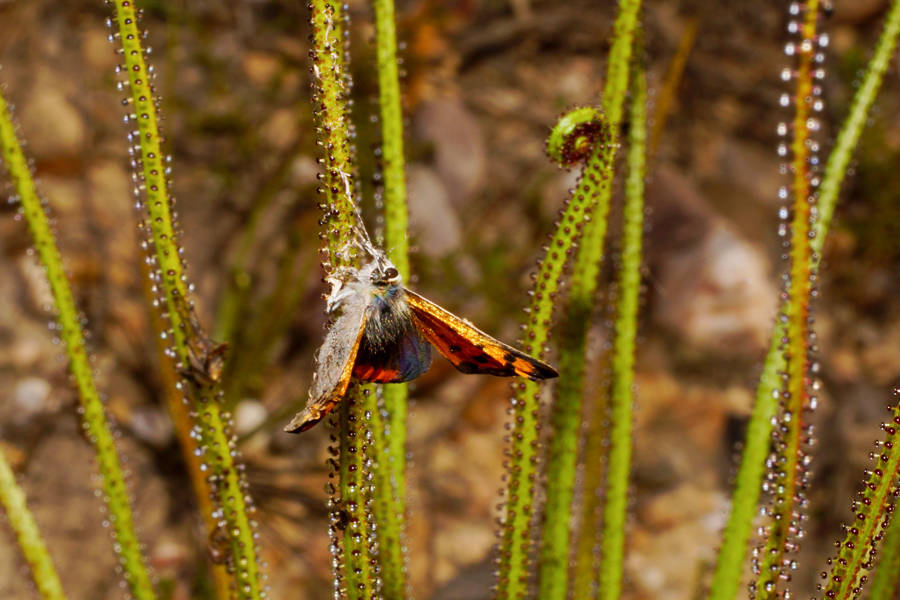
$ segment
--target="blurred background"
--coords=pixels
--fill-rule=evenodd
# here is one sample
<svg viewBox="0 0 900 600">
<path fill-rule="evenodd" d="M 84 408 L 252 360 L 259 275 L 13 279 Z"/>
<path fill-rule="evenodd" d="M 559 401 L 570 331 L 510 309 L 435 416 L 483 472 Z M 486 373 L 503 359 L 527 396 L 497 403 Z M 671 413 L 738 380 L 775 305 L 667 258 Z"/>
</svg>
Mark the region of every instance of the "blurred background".
<svg viewBox="0 0 900 600">
<path fill-rule="evenodd" d="M 727 509 L 736 458 L 775 313 L 783 262 L 777 228 L 779 173 L 776 125 L 789 116 L 778 104 L 787 35 L 785 2 L 647 0 L 644 36 L 654 118 L 647 198 L 646 264 L 637 361 L 636 440 L 625 588 L 627 598 L 695 598 L 708 579 Z M 308 13 L 304 2 L 222 2 L 142 2 L 170 153 L 184 249 L 201 322 L 219 339 L 232 338 L 239 382 L 228 394 L 242 446 L 273 598 L 331 596 L 325 501 L 327 426 L 293 437 L 280 428 L 305 401 L 314 350 L 322 339 L 324 322 L 317 233 L 315 142 L 309 98 Z M 400 1 L 397 7 L 403 59 L 414 288 L 502 339 L 515 341 L 531 273 L 561 204 L 578 175 L 553 166 L 544 155 L 544 138 L 562 110 L 600 100 L 615 2 L 461 1 Z M 165 387 L 147 301 L 114 53 L 102 3 L 0 0 L 0 83 L 17 116 L 88 328 L 98 382 L 115 422 L 147 556 L 176 599 L 202 595 L 206 543 L 163 398 Z M 818 434 L 808 536 L 801 551 L 796 590 L 809 590 L 837 538 L 894 385 L 900 383 L 900 171 L 900 83 L 893 65 L 861 143 L 826 251 L 815 317 L 825 393 L 815 418 Z M 119 598 L 123 596 L 99 499 L 91 449 L 80 433 L 76 395 L 51 323 L 51 298 L 15 205 L 0 204 L 0 443 L 17 470 L 71 598 Z M 416 598 L 473 599 L 490 597 L 508 393 L 507 380 L 462 375 L 440 358 L 413 386 L 410 413 L 410 582 Z M 841 122 L 886 10 L 885 0 L 837 0 L 824 28 L 832 38 L 826 63 L 824 149 Z M 358 153 L 369 229 L 379 228 L 372 187 L 377 145 L 373 28 L 367 2 L 349 1 Z M 8 526 L 0 526 L 0 597 L 37 597 Z M 600 297 L 591 348 L 596 363 L 604 354 L 608 317 Z M 614 261 L 618 227 L 612 226 L 608 256 Z M 0 189 L 13 194 L 5 174 Z"/>
</svg>

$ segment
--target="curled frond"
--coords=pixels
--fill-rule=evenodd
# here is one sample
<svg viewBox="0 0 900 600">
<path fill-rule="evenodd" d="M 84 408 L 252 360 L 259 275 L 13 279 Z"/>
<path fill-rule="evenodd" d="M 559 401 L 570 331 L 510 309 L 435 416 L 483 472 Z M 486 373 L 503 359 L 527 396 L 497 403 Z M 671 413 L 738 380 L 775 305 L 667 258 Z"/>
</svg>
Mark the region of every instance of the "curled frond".
<svg viewBox="0 0 900 600">
<path fill-rule="evenodd" d="M 549 157 L 556 162 L 565 167 L 570 167 L 590 157 L 597 143 L 604 143 L 610 140 L 610 128 L 608 120 L 601 109 L 594 107 L 586 106 L 573 109 L 563 115 L 558 121 L 547 140 L 546 150 Z"/>
</svg>

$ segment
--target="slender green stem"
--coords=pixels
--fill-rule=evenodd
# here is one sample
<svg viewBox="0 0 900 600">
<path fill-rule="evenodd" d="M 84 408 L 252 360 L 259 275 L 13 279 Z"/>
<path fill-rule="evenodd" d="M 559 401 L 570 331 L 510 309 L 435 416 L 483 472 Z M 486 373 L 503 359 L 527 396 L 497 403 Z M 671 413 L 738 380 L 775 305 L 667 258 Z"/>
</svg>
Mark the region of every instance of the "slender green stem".
<svg viewBox="0 0 900 600">
<path fill-rule="evenodd" d="M 402 598 L 406 596 L 406 558 L 404 550 L 405 543 L 406 491 L 406 417 L 407 389 L 405 384 L 394 384 L 381 387 L 378 391 L 380 396 L 373 420 L 375 468 L 374 501 L 374 519 L 378 527 L 379 557 L 385 598 Z"/>
<path fill-rule="evenodd" d="M 751 592 L 758 600 L 766 600 L 782 596 L 786 582 L 790 579 L 791 561 L 789 556 L 796 551 L 807 481 L 806 448 L 809 442 L 805 433 L 809 400 L 808 377 L 809 306 L 811 298 L 813 264 L 810 240 L 812 205 L 816 198 L 810 170 L 811 147 L 809 122 L 813 115 L 814 89 L 813 71 L 818 19 L 818 0 L 811 0 L 806 4 L 801 29 L 801 40 L 797 47 L 798 63 L 796 74 L 795 108 L 791 152 L 793 215 L 791 223 L 790 270 L 784 314 L 786 321 L 785 360 L 787 377 L 782 389 L 778 436 L 774 446 L 775 466 L 769 474 L 773 492 L 768 535 L 756 571 L 757 576 Z"/>
<path fill-rule="evenodd" d="M 155 345 L 160 368 L 160 377 L 165 396 L 166 404 L 187 470 L 198 507 L 202 514 L 206 532 L 216 531 L 215 507 L 206 480 L 207 475 L 203 470 L 202 455 L 197 437 L 193 435 L 193 424 L 190 414 L 190 408 L 183 400 L 183 394 L 179 389 L 179 376 L 172 358 L 168 352 L 168 341 L 156 335 Z M 141 261 L 141 274 L 144 282 L 143 289 L 151 325 L 151 331 L 163 331 L 165 327 L 162 316 L 152 305 L 155 298 L 151 288 L 150 268 L 145 261 Z M 209 564 L 211 576 L 219 598 L 228 598 L 230 594 L 231 577 L 227 572 L 224 565 Z M 201 540 L 200 548 L 208 555 L 208 540 Z"/>
<path fill-rule="evenodd" d="M 599 384 L 597 391 L 585 403 L 585 419 L 587 423 L 585 434 L 582 464 L 584 471 L 579 523 L 576 542 L 570 597 L 585 600 L 592 600 L 597 597 L 598 569 L 598 559 L 600 555 L 600 534 L 602 523 L 603 487 L 609 450 L 609 404 L 610 400 L 609 371 L 609 356 L 604 354 L 598 362 Z"/>
<path fill-rule="evenodd" d="M 770 442 L 771 423 L 778 407 L 777 392 L 780 386 L 779 373 L 785 370 L 784 359 L 779 350 L 785 334 L 785 324 L 779 321 L 773 333 L 758 387 L 732 500 L 732 508 L 726 525 L 709 596 L 710 600 L 731 600 L 738 593 L 747 545 L 752 529 Z M 861 86 L 857 90 L 850 109 L 827 161 L 818 199 L 818 217 L 813 226 L 815 236 L 811 242 L 814 264 L 818 265 L 841 187 L 846 175 L 847 167 L 896 46 L 900 25 L 900 1 L 894 0 L 883 30 Z"/>
<path fill-rule="evenodd" d="M 588 155 L 581 179 L 563 212 L 556 231 L 552 235 L 547 253 L 540 263 L 525 330 L 526 350 L 543 357 L 550 330 L 550 319 L 563 268 L 575 241 L 582 237 L 570 295 L 571 314 L 583 315 L 592 302 L 605 234 L 613 159 L 615 155 L 617 130 L 628 85 L 628 73 L 634 32 L 637 26 L 640 0 L 621 0 L 615 25 L 603 101 L 606 114 L 602 143 L 587 144 L 576 136 L 560 136 L 567 127 L 566 120 L 581 118 L 584 110 L 574 111 L 562 118 L 548 141 L 548 150 L 571 163 L 570 150 Z M 506 516 L 500 549 L 497 597 L 504 600 L 525 597 L 530 576 L 529 560 L 530 540 L 537 466 L 539 387 L 535 382 L 527 381 L 516 384 L 508 480 Z M 554 500 L 554 505 L 563 506 L 561 514 L 555 507 L 548 514 L 552 548 L 542 549 L 542 564 L 546 561 L 548 572 L 541 572 L 542 587 L 556 589 L 553 582 L 566 578 L 568 555 L 568 506 Z M 562 372 L 562 380 L 573 377 L 577 381 L 570 387 L 580 390 L 583 368 L 573 356 L 574 373 Z M 551 451 L 553 456 L 560 457 L 559 465 L 573 463 L 574 449 L 557 449 Z M 575 403 L 575 415 L 580 405 L 580 391 L 574 399 L 556 400 L 555 406 Z M 548 472 L 555 483 L 548 491 L 555 494 L 560 483 L 551 471 L 559 466 L 551 466 Z M 556 416 L 554 423 L 571 425 L 573 419 Z M 566 345 L 576 349 L 581 348 L 577 339 L 566 339 Z M 568 490 L 558 490 L 571 497 L 571 484 L 567 482 Z M 565 536 L 565 550 L 558 541 Z M 574 436 L 564 435 L 570 443 Z M 561 366 L 569 361 L 561 358 Z"/>
<path fill-rule="evenodd" d="M 900 519 L 894 514 L 891 519 L 886 531 L 881 551 L 881 555 L 878 566 L 873 579 L 869 597 L 870 600 L 893 600 L 900 588 Z"/>
<path fill-rule="evenodd" d="M 610 444 L 599 582 L 599 599 L 616 600 L 621 592 L 624 561 L 625 527 L 627 516 L 627 500 L 632 444 L 632 419 L 635 343 L 637 332 L 637 316 L 640 293 L 640 275 L 644 204 L 643 200 L 647 136 L 646 123 L 646 83 L 643 68 L 638 57 L 634 62 L 629 133 L 628 166 L 623 217 L 623 246 L 619 279 L 619 292 L 611 368 L 612 379 Z"/>
<path fill-rule="evenodd" d="M 846 175 L 847 168 L 897 45 L 900 28 L 900 0 L 893 0 L 881 34 L 861 85 L 854 96 L 850 109 L 827 162 L 820 192 L 818 220 L 815 227 L 816 237 L 812 240 L 815 262 L 819 262 L 828 227 L 833 216 L 840 189 Z M 845 553 L 868 542 L 871 550 L 884 535 L 883 553 L 870 596 L 872 600 L 888 599 L 896 594 L 900 579 L 900 520 L 894 518 L 885 533 L 879 509 L 884 510 L 888 502 L 893 507 L 895 500 L 884 495 L 893 489 L 896 497 L 897 475 L 897 439 L 881 445 L 884 450 L 879 456 L 880 462 L 893 464 L 893 488 L 885 488 L 886 481 L 877 481 L 879 475 L 889 472 L 882 463 L 873 472 L 863 494 L 868 494 L 876 484 L 880 501 L 869 501 L 854 505 L 864 516 L 869 536 L 859 535 L 859 539 L 846 540 L 842 545 L 842 555 L 834 563 L 836 568 L 846 566 L 846 571 L 859 577 L 859 570 L 872 568 L 871 562 L 865 563 L 866 555 L 858 551 L 848 558 Z M 838 597 L 850 597 L 855 594 L 853 577 L 843 576 Z M 898 409 L 894 409 L 894 421 L 884 427 L 895 438 L 892 428 L 898 427 Z M 832 571 L 830 583 L 833 589 L 837 579 Z M 859 532 L 851 526 L 848 536 Z"/>
<path fill-rule="evenodd" d="M 606 113 L 602 132 L 593 139 L 580 129 L 590 122 L 590 109 L 577 109 L 562 117 L 548 140 L 548 150 L 553 157 L 569 164 L 576 158 L 587 157 L 581 179 L 563 211 L 544 258 L 540 263 L 524 333 L 527 351 L 543 357 L 550 330 L 551 317 L 563 269 L 576 241 L 582 237 L 570 295 L 570 315 L 583 316 L 592 304 L 606 226 L 612 165 L 616 147 L 616 133 L 627 88 L 629 63 L 640 0 L 621 0 L 619 13 L 616 20 L 603 102 Z M 504 600 L 525 597 L 530 576 L 529 557 L 538 450 L 538 431 L 539 384 L 526 380 L 515 385 L 514 416 L 508 476 L 506 516 L 500 549 L 497 597 Z M 555 582 L 567 578 L 569 502 L 554 500 L 552 509 L 546 513 L 551 540 L 542 550 L 541 586 L 543 590 L 558 589 Z M 579 351 L 570 359 L 561 357 L 563 392 L 569 388 L 573 398 L 558 397 L 553 406 L 573 408 L 578 415 L 583 374 L 583 341 L 567 336 L 565 346 Z M 547 492 L 571 496 L 571 483 L 564 483 L 553 473 L 559 468 L 573 472 L 569 465 L 574 462 L 574 435 L 569 431 L 551 450 L 549 476 L 554 482 Z M 553 423 L 571 429 L 574 418 L 556 415 Z M 565 372 L 567 362 L 575 372 Z M 568 440 L 569 449 L 558 447 Z"/>
<path fill-rule="evenodd" d="M 563 329 L 560 357 L 561 378 L 552 408 L 553 435 L 549 446 L 547 473 L 553 484 L 548 487 L 540 558 L 539 591 L 541 598 L 562 600 L 567 595 L 570 548 L 570 528 L 579 420 L 583 392 L 586 337 L 596 294 L 598 273 L 602 262 L 618 134 L 628 83 L 634 33 L 637 26 L 641 1 L 622 0 L 615 26 L 603 102 L 610 129 L 610 142 L 599 149 L 598 163 L 603 165 L 596 187 L 593 214 L 586 224 L 573 270 L 571 289 Z"/>
<path fill-rule="evenodd" d="M 849 600 L 859 598 L 870 571 L 875 567 L 875 557 L 884 538 L 887 525 L 896 506 L 900 469 L 900 405 L 894 405 L 891 421 L 883 424 L 882 428 L 886 433 L 884 440 L 876 443 L 876 450 L 872 455 L 873 464 L 866 471 L 865 479 L 858 497 L 851 505 L 852 523 L 844 528 L 845 536 L 838 548 L 837 555 L 828 561 L 829 566 L 828 573 L 822 572 L 823 583 L 817 586 L 825 598 L 837 600 Z M 900 390 L 895 390 L 895 395 L 900 399 Z M 896 561 L 896 556 L 888 558 Z M 882 568 L 891 566 L 882 564 Z"/>
<path fill-rule="evenodd" d="M 59 328 L 70 361 L 69 365 L 77 386 L 83 411 L 82 418 L 87 435 L 94 447 L 114 534 L 116 551 L 132 594 L 140 600 L 154 599 L 155 595 L 135 530 L 126 487 L 114 441 L 93 377 L 78 314 L 57 246 L 13 125 L 5 100 L 0 94 L 0 149 L 9 173 L 14 181 L 20 202 L 40 261 L 44 268 L 55 303 Z"/>
<path fill-rule="evenodd" d="M 353 197 L 352 177 L 354 170 L 351 160 L 347 103 L 347 84 L 344 61 L 343 5 L 335 0 L 314 0 L 310 3 L 313 46 L 311 53 L 315 78 L 314 109 L 317 126 L 317 135 L 323 154 L 318 160 L 323 170 L 321 189 L 327 201 L 322 207 L 325 212 L 323 238 L 328 246 L 330 263 L 325 268 L 340 266 L 345 263 L 352 263 L 354 256 L 347 252 L 346 244 L 352 239 L 356 208 Z"/>
<path fill-rule="evenodd" d="M 602 112 L 591 108 L 581 108 L 570 112 L 559 121 L 548 140 L 548 149 L 552 157 L 570 164 L 579 159 L 586 159 L 579 185 L 567 201 L 538 270 L 524 332 L 525 350 L 540 357 L 545 354 L 545 344 L 549 336 L 551 314 L 565 264 L 581 234 L 582 227 L 589 219 L 610 166 L 606 161 L 608 156 L 609 128 Z M 532 381 L 519 381 L 514 384 L 515 394 L 513 401 L 514 420 L 509 449 L 506 516 L 503 528 L 499 560 L 497 594 L 498 599 L 509 600 L 525 597 L 531 572 L 529 564 L 532 512 L 537 466 L 538 413 L 540 385 Z"/>
<path fill-rule="evenodd" d="M 385 223 L 385 247 L 391 260 L 404 277 L 409 272 L 407 199 L 404 165 L 404 139 L 397 56 L 394 0 L 373 0 L 375 15 L 380 116 L 382 144 L 382 165 L 384 185 Z"/>
<path fill-rule="evenodd" d="M 309 5 L 311 10 L 313 72 L 315 77 L 313 105 L 317 124 L 317 140 L 324 152 L 319 161 L 323 168 L 321 190 L 327 200 L 321 205 L 325 213 L 322 236 L 329 250 L 329 262 L 322 266 L 327 270 L 339 266 L 358 266 L 359 258 L 353 251 L 354 228 L 358 226 L 352 177 L 355 172 L 350 141 L 347 99 L 349 77 L 344 63 L 346 57 L 343 3 L 337 0 L 312 0 Z M 368 478 L 370 458 L 373 441 L 368 416 L 377 414 L 378 408 L 374 385 L 351 385 L 340 407 L 337 446 L 332 448 L 338 453 L 337 461 L 331 463 L 341 477 L 337 488 L 332 487 L 330 532 L 334 546 L 343 550 L 334 560 L 336 585 L 350 600 L 376 598 L 380 595 L 376 569 L 376 529 L 372 527 L 371 503 L 372 485 Z"/>
<path fill-rule="evenodd" d="M 343 589 L 348 600 L 367 600 L 380 597 L 379 588 L 375 575 L 377 571 L 377 559 L 373 550 L 375 531 L 372 527 L 372 513 L 370 505 L 372 493 L 371 483 L 366 480 L 365 457 L 370 455 L 369 447 L 372 442 L 370 429 L 360 422 L 360 418 L 372 404 L 366 399 L 375 395 L 374 385 L 353 385 L 340 405 L 339 414 L 339 452 L 340 496 L 331 526 L 342 530 L 343 555 L 345 563 L 342 576 L 344 582 Z"/>
<path fill-rule="evenodd" d="M 569 572 L 571 511 L 574 494 L 578 439 L 583 391 L 586 335 L 592 312 L 592 304 L 576 303 L 571 301 L 562 330 L 563 347 L 560 354 L 559 369 L 562 376 L 557 386 L 551 417 L 553 435 L 549 441 L 547 470 L 548 480 L 553 483 L 547 487 L 544 523 L 542 533 L 539 572 L 539 598 L 550 600 L 562 600 L 567 597 Z M 590 538 L 592 548 L 598 529 L 591 532 L 582 531 Z M 586 468 L 594 469 L 600 465 L 592 464 Z"/>
<path fill-rule="evenodd" d="M 389 257 L 405 279 L 409 276 L 407 202 L 404 163 L 402 112 L 398 68 L 394 1 L 390 0 L 373 0 L 375 17 L 384 192 L 385 221 L 384 240 Z M 403 598 L 406 594 L 406 587 L 403 525 L 406 513 L 406 488 L 407 384 L 394 384 L 383 387 L 382 397 L 384 422 L 374 431 L 377 439 L 376 484 L 376 519 L 379 531 L 379 553 L 385 598 Z"/>
<path fill-rule="evenodd" d="M 733 600 L 738 592 L 753 521 L 756 517 L 762 479 L 766 471 L 765 462 L 769 454 L 771 440 L 772 422 L 778 410 L 778 393 L 781 383 L 779 375 L 785 368 L 784 356 L 780 349 L 785 330 L 784 324 L 779 322 L 773 333 L 757 388 L 754 406 L 745 437 L 745 444 L 732 498 L 731 512 L 723 534 L 723 541 L 719 553 L 709 596 L 710 600 Z"/>
<path fill-rule="evenodd" d="M 185 308 L 189 288 L 173 222 L 173 202 L 168 192 L 168 173 L 161 147 L 157 113 L 150 81 L 151 75 L 146 63 L 133 2 L 129 0 L 115 0 L 115 18 L 131 94 L 129 124 L 138 128 L 132 135 L 139 160 L 138 168 L 139 185 L 149 217 L 141 227 L 150 234 L 155 255 L 155 282 L 162 295 L 170 327 L 163 335 L 171 339 L 178 368 L 183 371 L 192 365 L 191 336 L 196 333 Z M 235 581 L 234 592 L 238 599 L 257 599 L 263 597 L 262 576 L 258 564 L 254 532 L 250 517 L 253 506 L 242 476 L 243 470 L 235 461 L 238 454 L 228 429 L 227 417 L 223 415 L 217 401 L 218 385 L 202 385 L 185 377 L 181 383 L 181 389 L 190 391 L 196 423 L 195 428 L 200 438 L 205 464 L 213 470 L 209 483 L 218 504 L 217 517 L 220 527 L 228 536 Z"/>
<path fill-rule="evenodd" d="M 56 570 L 33 517 L 27 506 L 25 494 L 16 482 L 15 477 L 7 461 L 4 453 L 0 449 L 0 501 L 6 513 L 8 521 L 14 532 L 24 556 L 31 569 L 32 575 L 39 592 L 44 600 L 65 600 L 65 596 Z"/>
</svg>

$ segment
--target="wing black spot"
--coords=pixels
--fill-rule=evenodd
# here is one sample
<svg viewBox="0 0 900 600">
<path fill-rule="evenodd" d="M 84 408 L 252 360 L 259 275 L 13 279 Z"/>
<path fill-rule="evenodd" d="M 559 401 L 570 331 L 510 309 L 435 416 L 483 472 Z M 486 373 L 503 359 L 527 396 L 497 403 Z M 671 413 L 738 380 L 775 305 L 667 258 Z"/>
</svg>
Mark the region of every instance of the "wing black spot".
<svg viewBox="0 0 900 600">
<path fill-rule="evenodd" d="M 503 367 L 493 368 L 486 372 L 492 375 L 503 377 L 508 377 L 516 375 L 516 371 L 513 365 L 504 365 Z"/>
<path fill-rule="evenodd" d="M 506 363 L 512 363 L 516 360 L 516 356 L 513 354 L 508 352 L 506 352 L 503 358 Z"/>
<path fill-rule="evenodd" d="M 484 364 L 488 363 L 490 359 L 487 356 L 483 355 L 478 355 L 474 357 L 474 359 L 477 363 Z"/>
<path fill-rule="evenodd" d="M 452 344 L 448 346 L 448 351 L 453 354 L 459 353 L 461 349 L 459 345 Z"/>
<path fill-rule="evenodd" d="M 551 366 L 532 359 L 533 360 L 526 363 L 528 365 L 527 374 L 528 378 L 537 381 L 559 377 L 559 373 Z"/>
<path fill-rule="evenodd" d="M 480 372 L 478 365 L 472 362 L 468 361 L 463 361 L 456 365 L 457 369 L 464 373 L 475 373 Z"/>
</svg>

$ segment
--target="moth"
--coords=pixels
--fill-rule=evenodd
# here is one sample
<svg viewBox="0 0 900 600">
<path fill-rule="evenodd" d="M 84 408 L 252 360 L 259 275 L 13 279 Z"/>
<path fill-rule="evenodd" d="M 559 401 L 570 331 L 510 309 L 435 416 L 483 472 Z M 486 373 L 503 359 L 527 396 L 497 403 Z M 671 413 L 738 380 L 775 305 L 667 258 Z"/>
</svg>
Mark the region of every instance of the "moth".
<svg viewBox="0 0 900 600">
<path fill-rule="evenodd" d="M 207 550 L 208 558 L 213 564 L 224 565 L 229 573 L 235 573 L 230 546 L 230 539 L 227 530 L 221 524 L 210 532 L 208 539 Z"/>
<path fill-rule="evenodd" d="M 309 429 L 329 414 L 345 395 L 352 377 L 364 382 L 395 383 L 410 381 L 423 374 L 431 365 L 433 346 L 461 372 L 469 374 L 487 374 L 504 377 L 520 376 L 535 380 L 554 378 L 559 374 L 553 367 L 488 335 L 468 322 L 405 287 L 399 272 L 384 253 L 364 238 L 356 244 L 364 250 L 365 262 L 360 268 L 344 267 L 336 268 L 326 280 L 332 287 L 326 301 L 326 311 L 331 323 L 316 356 L 316 366 L 306 407 L 284 428 L 286 432 L 299 433 Z"/>
<path fill-rule="evenodd" d="M 179 369 L 180 374 L 202 387 L 212 387 L 221 380 L 229 346 L 227 342 L 218 343 L 210 339 L 201 325 L 199 319 L 193 306 L 186 301 L 184 297 L 176 293 L 174 297 L 176 307 L 186 334 L 187 353 L 189 364 Z"/>
</svg>

